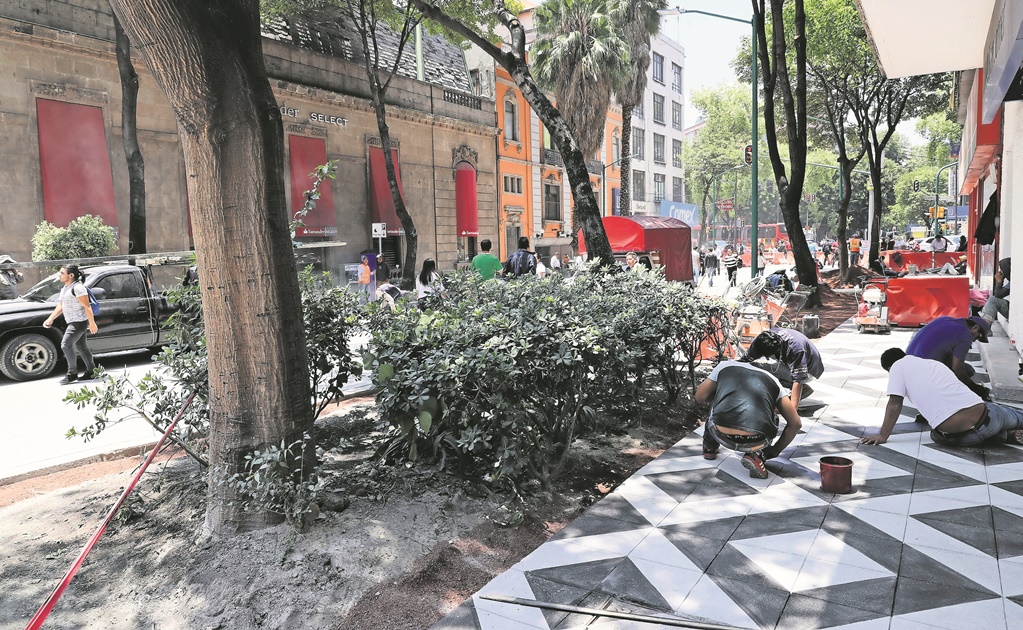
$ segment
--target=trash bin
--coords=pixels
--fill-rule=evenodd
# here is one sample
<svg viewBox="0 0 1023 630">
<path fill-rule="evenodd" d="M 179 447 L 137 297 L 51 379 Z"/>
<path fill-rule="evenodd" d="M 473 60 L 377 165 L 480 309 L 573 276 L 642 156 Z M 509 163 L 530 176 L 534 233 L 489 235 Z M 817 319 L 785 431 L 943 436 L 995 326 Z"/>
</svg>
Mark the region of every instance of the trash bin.
<svg viewBox="0 0 1023 630">
<path fill-rule="evenodd" d="M 809 338 L 817 338 L 820 336 L 819 327 L 819 317 L 816 315 L 804 315 L 802 318 L 800 327 L 803 334 Z"/>
</svg>

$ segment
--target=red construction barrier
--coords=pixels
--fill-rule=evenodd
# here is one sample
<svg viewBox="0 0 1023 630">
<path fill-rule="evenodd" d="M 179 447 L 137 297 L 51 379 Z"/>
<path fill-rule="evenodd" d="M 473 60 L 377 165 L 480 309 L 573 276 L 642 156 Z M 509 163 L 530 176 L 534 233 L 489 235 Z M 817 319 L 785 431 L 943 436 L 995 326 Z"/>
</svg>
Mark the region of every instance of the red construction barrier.
<svg viewBox="0 0 1023 630">
<path fill-rule="evenodd" d="M 141 477 L 151 463 L 197 393 L 193 391 L 138 471 L 122 493 L 120 497 L 74 561 L 58 584 L 35 614 L 26 627 L 26 630 L 39 630 L 51 612 L 92 549 L 102 535 L 117 512 L 134 488 Z"/>
<path fill-rule="evenodd" d="M 889 310 L 889 322 L 899 326 L 917 326 L 925 324 L 940 316 L 968 317 L 970 313 L 969 302 L 969 279 L 965 276 L 956 276 L 929 274 L 888 279 L 886 305 Z"/>
<path fill-rule="evenodd" d="M 898 272 L 907 270 L 910 264 L 916 265 L 918 269 L 927 269 L 935 267 L 941 268 L 945 263 L 958 264 L 960 256 L 964 254 L 963 252 L 918 252 L 898 250 L 901 255 L 902 260 L 901 264 L 897 264 L 892 259 L 891 254 L 896 253 L 893 251 L 886 251 L 881 253 L 885 256 L 886 265 L 891 269 Z"/>
</svg>

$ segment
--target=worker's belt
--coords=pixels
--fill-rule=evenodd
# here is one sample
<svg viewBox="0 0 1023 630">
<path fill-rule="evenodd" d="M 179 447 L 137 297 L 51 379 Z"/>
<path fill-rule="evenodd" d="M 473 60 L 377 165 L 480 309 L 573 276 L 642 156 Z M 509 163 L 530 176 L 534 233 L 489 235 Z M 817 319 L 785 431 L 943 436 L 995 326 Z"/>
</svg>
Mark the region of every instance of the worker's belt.
<svg viewBox="0 0 1023 630">
<path fill-rule="evenodd" d="M 959 432 L 946 432 L 934 429 L 940 435 L 947 438 L 954 438 L 962 436 L 973 430 L 978 430 L 987 425 L 990 421 L 989 411 L 986 405 L 985 406 L 982 415 L 976 424 L 970 428 Z"/>
</svg>

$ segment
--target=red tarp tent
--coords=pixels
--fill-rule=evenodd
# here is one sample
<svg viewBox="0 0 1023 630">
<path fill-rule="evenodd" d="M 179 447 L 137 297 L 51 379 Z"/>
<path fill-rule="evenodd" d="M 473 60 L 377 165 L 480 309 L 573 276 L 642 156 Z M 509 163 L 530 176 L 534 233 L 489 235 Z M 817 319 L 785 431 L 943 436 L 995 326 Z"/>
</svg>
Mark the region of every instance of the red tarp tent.
<svg viewBox="0 0 1023 630">
<path fill-rule="evenodd" d="M 680 220 L 668 217 L 638 215 L 640 216 L 609 216 L 602 219 L 613 253 L 644 252 L 659 252 L 660 263 L 665 269 L 665 277 L 670 280 L 689 281 L 693 280 L 692 255 L 692 239 L 690 226 Z M 586 250 L 581 230 L 578 237 L 580 253 Z"/>
</svg>

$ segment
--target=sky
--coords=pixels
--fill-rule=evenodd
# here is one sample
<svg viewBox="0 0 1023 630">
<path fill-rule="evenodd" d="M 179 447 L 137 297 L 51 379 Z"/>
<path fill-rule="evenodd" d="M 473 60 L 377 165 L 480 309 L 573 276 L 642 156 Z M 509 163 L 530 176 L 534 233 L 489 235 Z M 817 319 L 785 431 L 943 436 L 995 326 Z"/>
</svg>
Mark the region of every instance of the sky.
<svg viewBox="0 0 1023 630">
<path fill-rule="evenodd" d="M 718 18 L 696 14 L 688 14 L 679 16 L 663 16 L 661 24 L 662 34 L 682 44 L 686 55 L 684 82 L 685 102 L 685 123 L 688 127 L 696 122 L 698 111 L 691 106 L 691 93 L 699 88 L 716 86 L 722 83 L 733 83 L 737 80 L 729 64 L 735 57 L 743 36 L 751 35 L 751 26 Z M 702 10 L 747 20 L 752 16 L 751 0 L 669 0 L 669 7 Z"/>
</svg>

